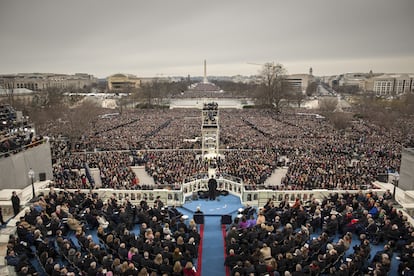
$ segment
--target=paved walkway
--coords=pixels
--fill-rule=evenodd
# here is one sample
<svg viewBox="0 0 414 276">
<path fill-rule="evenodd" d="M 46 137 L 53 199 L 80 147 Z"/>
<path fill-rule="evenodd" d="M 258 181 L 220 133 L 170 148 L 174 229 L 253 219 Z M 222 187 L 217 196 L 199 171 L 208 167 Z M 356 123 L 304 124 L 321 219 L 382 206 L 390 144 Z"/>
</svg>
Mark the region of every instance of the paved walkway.
<svg viewBox="0 0 414 276">
<path fill-rule="evenodd" d="M 277 169 L 273 171 L 272 175 L 265 181 L 265 185 L 280 185 L 281 183 L 282 178 L 285 177 L 286 174 L 288 169 L 286 168 L 288 167 L 283 167 L 281 168 L 277 168 Z"/>
<path fill-rule="evenodd" d="M 145 171 L 145 167 L 143 166 L 133 166 L 135 167 L 131 167 L 137 176 L 140 184 L 154 185 L 154 179 Z"/>
<path fill-rule="evenodd" d="M 95 182 L 95 187 L 102 187 L 102 183 L 100 175 L 100 170 L 95 168 L 91 169 L 90 168 L 91 175 L 93 178 Z"/>
</svg>

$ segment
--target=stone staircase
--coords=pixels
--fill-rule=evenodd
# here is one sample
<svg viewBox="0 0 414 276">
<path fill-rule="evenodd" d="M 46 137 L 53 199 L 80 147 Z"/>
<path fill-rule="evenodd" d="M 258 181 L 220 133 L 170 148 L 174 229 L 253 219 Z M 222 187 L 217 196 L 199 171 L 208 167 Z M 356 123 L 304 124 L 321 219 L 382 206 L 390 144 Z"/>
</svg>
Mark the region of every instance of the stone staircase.
<svg viewBox="0 0 414 276">
<path fill-rule="evenodd" d="M 277 169 L 273 171 L 272 175 L 265 181 L 265 185 L 272 185 L 272 186 L 276 185 L 280 185 L 282 180 L 285 176 L 287 172 L 287 167 L 283 167 L 281 168 L 277 168 Z"/>
<path fill-rule="evenodd" d="M 102 187 L 102 181 L 100 175 L 100 170 L 97 168 L 91 168 L 90 171 L 91 175 L 95 182 L 95 187 Z"/>
<path fill-rule="evenodd" d="M 154 180 L 145 170 L 145 167 L 143 166 L 133 166 L 132 169 L 134 171 L 137 176 L 139 180 L 139 184 L 144 185 L 142 184 L 151 185 L 155 185 Z"/>
<path fill-rule="evenodd" d="M 7 250 L 7 245 L 9 238 L 9 236 L 16 233 L 16 220 L 12 217 L 9 214 L 8 216 L 4 216 L 4 221 L 7 222 L 7 225 L 2 225 L 0 229 L 0 275 L 6 275 L 10 276 L 17 275 L 14 269 L 15 268 L 11 266 L 7 266 L 6 263 L 5 258 Z M 15 217 L 20 217 L 20 215 L 24 215 L 25 211 L 25 209 L 24 209 Z"/>
</svg>

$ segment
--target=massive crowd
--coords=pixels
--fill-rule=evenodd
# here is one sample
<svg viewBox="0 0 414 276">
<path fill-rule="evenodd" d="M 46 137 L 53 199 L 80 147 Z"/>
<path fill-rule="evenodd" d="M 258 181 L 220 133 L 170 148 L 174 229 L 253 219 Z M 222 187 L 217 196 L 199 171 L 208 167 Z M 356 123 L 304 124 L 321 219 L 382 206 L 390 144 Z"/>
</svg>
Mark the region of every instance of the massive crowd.
<svg viewBox="0 0 414 276">
<path fill-rule="evenodd" d="M 71 192 L 62 191 L 57 194 L 52 187 L 49 193 L 39 198 L 18 222 L 16 235 L 11 235 L 7 247 L 7 264 L 15 267 L 16 272 L 20 275 L 35 275 L 37 268 L 37 273 L 47 273 L 47 275 L 111 275 L 169 275 L 195 275 L 194 264 L 197 259 L 200 236 L 197 224 L 193 220 L 185 221 L 181 213 L 174 207 L 167 207 L 158 197 L 153 203 L 143 199 L 138 205 L 133 205 L 128 199 L 118 200 L 113 196 L 105 202 L 96 194 L 90 193 L 86 194 L 79 191 Z M 85 234 L 89 231 L 96 231 L 96 239 L 91 235 Z M 33 266 L 32 259 L 37 259 L 39 267 Z"/>
<path fill-rule="evenodd" d="M 35 257 L 49 275 L 77 275 L 81 270 L 90 275 L 142 275 L 149 272 L 160 273 L 166 271 L 167 275 L 182 275 L 185 269 L 190 270 L 197 255 L 199 234 L 194 223 L 189 226 L 181 220 L 179 212 L 174 208 L 166 208 L 157 200 L 152 207 L 145 199 L 136 207 L 127 200 L 120 201 L 113 197 L 104 203 L 96 194 L 64 191 L 57 194 L 53 191 L 41 197 L 18 223 L 17 234 L 10 237 L 6 259 L 22 276 L 35 271 L 28 260 Z M 225 262 L 235 276 L 261 272 L 298 275 L 318 275 L 321 271 L 332 274 L 347 275 L 360 271 L 375 275 L 386 275 L 390 268 L 390 258 L 396 254 L 401 258 L 400 272 L 409 273 L 414 267 L 412 260 L 414 249 L 413 228 L 402 214 L 389 203 L 390 195 L 378 196 L 374 191 L 355 195 L 347 194 L 340 196 L 334 194 L 320 203 L 313 201 L 305 203 L 298 201 L 292 206 L 286 201 L 275 207 L 271 200 L 255 215 L 248 212 L 230 227 L 227 236 L 227 256 Z M 287 174 L 281 183 L 266 183 L 274 189 L 369 189 L 380 174 L 399 169 L 402 145 L 413 138 L 413 128 L 403 131 L 397 128 L 385 130 L 361 120 L 354 121 L 348 129 L 339 131 L 333 128 L 329 122 L 316 116 L 293 113 L 275 114 L 267 110 L 248 109 L 244 110 L 220 110 L 220 146 L 224 155 L 216 160 L 216 175 L 230 175 L 240 178 L 247 187 L 252 189 L 265 184 L 267 179 L 278 166 L 287 166 Z M 101 118 L 77 141 L 64 140 L 53 128 L 43 134 L 51 137 L 54 181 L 54 186 L 62 188 L 90 188 L 92 184 L 87 177 L 88 168 L 98 168 L 103 187 L 118 189 L 142 189 L 146 183 L 141 183 L 130 166 L 143 165 L 156 184 L 174 186 L 195 176 L 208 173 L 208 162 L 199 158 L 200 146 L 201 126 L 200 110 L 141 110 L 108 119 Z M 341 260 L 351 243 L 352 233 L 360 236 L 360 245 L 354 248 L 348 261 Z M 385 243 L 384 250 L 370 263 L 370 243 Z M 91 229 L 98 229 L 98 242 L 85 233 Z M 139 234 L 135 234 L 132 230 L 136 224 L 140 225 Z M 339 241 L 332 240 L 337 233 L 343 236 Z M 309 239 L 312 233 L 318 233 L 316 240 Z"/>
<path fill-rule="evenodd" d="M 314 275 L 390 275 L 392 258 L 400 259 L 398 270 L 399 275 L 414 275 L 414 227 L 407 221 L 407 217 L 393 206 L 389 190 L 381 196 L 371 191 L 365 193 L 361 191 L 353 195 L 348 193 L 339 195 L 334 193 L 320 202 L 314 199 L 308 202 L 302 202 L 298 199 L 293 205 L 284 200 L 276 206 L 271 199 L 260 209 L 257 217 L 248 206 L 233 222 L 228 228 L 226 238 L 226 255 L 224 263 L 230 270 L 230 275 Z M 382 250 L 373 250 L 373 245 L 384 245 Z"/>
<path fill-rule="evenodd" d="M 414 271 L 414 227 L 408 222 L 407 217 L 393 206 L 392 196 L 389 191 L 380 196 L 373 189 L 355 194 L 346 193 L 342 194 L 332 193 L 322 200 L 312 199 L 307 202 L 297 201 L 291 204 L 287 199 L 275 204 L 271 199 L 259 209 L 248 206 L 233 221 L 227 228 L 224 265 L 230 270 L 230 275 L 389 275 L 393 257 L 399 260 L 398 271 L 400 275 L 411 275 Z M 11 235 L 7 247 L 7 264 L 15 267 L 18 275 L 35 275 L 37 269 L 50 275 L 132 275 L 195 275 L 194 265 L 198 257 L 198 248 L 201 238 L 195 220 L 186 222 L 177 208 L 165 206 L 158 198 L 152 203 L 144 199 L 134 206 L 127 198 L 119 200 L 113 196 L 106 201 L 101 200 L 97 194 L 89 193 L 61 191 L 56 193 L 53 188 L 48 194 L 42 195 L 18 221 L 16 235 Z M 373 245 L 383 245 L 383 250 L 373 249 Z M 96 231 L 96 236 L 89 235 L 90 231 Z M 37 260 L 37 265 L 33 266 L 33 259 Z"/>
<path fill-rule="evenodd" d="M 398 128 L 385 130 L 361 120 L 354 120 L 349 128 L 338 131 L 327 120 L 309 113 L 294 113 L 276 114 L 269 110 L 250 109 L 244 110 L 222 109 L 219 115 L 221 157 L 216 161 L 218 175 L 232 175 L 241 179 L 246 186 L 253 189 L 259 186 L 266 185 L 275 189 L 311 189 L 315 188 L 342 189 L 350 189 L 369 188 L 379 176 L 398 169 L 400 164 L 402 146 L 414 137 L 412 133 L 402 132 Z M 201 110 L 162 110 L 143 110 L 122 114 L 114 118 L 97 120 L 93 127 L 77 141 L 70 143 L 56 139 L 52 146 L 56 182 L 72 188 L 82 187 L 82 174 L 77 171 L 87 164 L 90 168 L 100 168 L 103 187 L 135 189 L 140 189 L 139 180 L 129 167 L 142 164 L 157 185 L 178 185 L 195 175 L 205 173 L 209 166 L 204 160 L 200 160 Z M 288 173 L 281 183 L 267 183 L 267 179 L 278 166 L 288 166 Z M 54 137 L 58 137 L 58 133 L 49 133 Z"/>
</svg>

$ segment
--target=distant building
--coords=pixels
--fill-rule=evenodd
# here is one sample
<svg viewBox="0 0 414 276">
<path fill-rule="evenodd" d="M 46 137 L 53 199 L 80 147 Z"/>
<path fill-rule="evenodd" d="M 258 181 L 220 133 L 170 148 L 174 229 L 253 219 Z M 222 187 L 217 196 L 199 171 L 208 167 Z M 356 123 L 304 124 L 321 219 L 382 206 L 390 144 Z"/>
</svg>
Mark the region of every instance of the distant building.
<svg viewBox="0 0 414 276">
<path fill-rule="evenodd" d="M 15 74 L 0 75 L 0 83 L 3 89 L 28 89 L 34 91 L 41 91 L 50 88 L 75 89 L 82 89 L 97 83 L 97 79 L 93 76 L 88 74 L 82 73 L 77 73 L 73 75 L 62 74 L 46 73 L 21 73 Z"/>
<path fill-rule="evenodd" d="M 386 96 L 384 97 L 393 96 L 398 96 L 407 93 L 414 93 L 414 74 L 382 74 L 384 75 L 377 76 L 372 78 L 373 88 L 373 92 L 378 96 Z"/>
<path fill-rule="evenodd" d="M 358 87 L 362 91 L 370 91 L 374 92 L 378 96 L 383 97 L 398 96 L 407 93 L 414 93 L 414 74 L 389 74 L 375 73 L 375 74 L 371 71 L 368 73 L 347 73 L 339 75 L 323 77 L 321 81 L 328 83 L 331 87 L 336 86 L 354 86 Z"/>
<path fill-rule="evenodd" d="M 141 79 L 133 75 L 127 74 L 122 74 L 118 73 L 120 74 L 115 74 L 107 78 L 108 90 L 124 90 L 132 88 L 139 88 L 141 84 Z"/>
<path fill-rule="evenodd" d="M 157 76 L 155 77 L 141 77 L 140 80 L 141 85 L 142 85 L 155 82 L 163 83 L 167 83 L 178 82 L 183 81 L 184 78 L 183 77 L 165 76 Z"/>
<path fill-rule="evenodd" d="M 307 88 L 309 85 L 314 79 L 313 75 L 307 74 L 294 74 L 286 76 L 286 79 L 285 79 L 289 85 L 292 89 L 298 92 L 306 93 Z"/>
<path fill-rule="evenodd" d="M 357 87 L 361 90 L 365 90 L 365 82 L 367 78 L 370 75 L 367 73 L 347 73 L 340 75 L 340 76 L 338 80 L 338 85 L 341 86 L 353 86 Z"/>
</svg>

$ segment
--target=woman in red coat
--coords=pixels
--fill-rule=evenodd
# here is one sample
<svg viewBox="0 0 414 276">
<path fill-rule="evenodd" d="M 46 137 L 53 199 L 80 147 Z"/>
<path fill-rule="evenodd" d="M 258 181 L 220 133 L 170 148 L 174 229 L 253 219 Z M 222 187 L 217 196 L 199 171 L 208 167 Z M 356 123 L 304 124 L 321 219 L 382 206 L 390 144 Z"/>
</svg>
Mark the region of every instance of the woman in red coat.
<svg viewBox="0 0 414 276">
<path fill-rule="evenodd" d="M 185 266 L 183 270 L 183 275 L 186 276 L 196 276 L 197 274 L 196 275 L 196 270 L 191 261 L 188 261 Z"/>
</svg>

